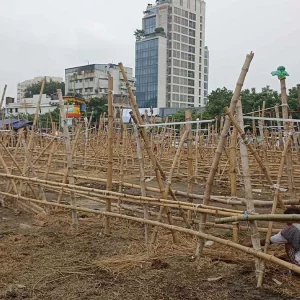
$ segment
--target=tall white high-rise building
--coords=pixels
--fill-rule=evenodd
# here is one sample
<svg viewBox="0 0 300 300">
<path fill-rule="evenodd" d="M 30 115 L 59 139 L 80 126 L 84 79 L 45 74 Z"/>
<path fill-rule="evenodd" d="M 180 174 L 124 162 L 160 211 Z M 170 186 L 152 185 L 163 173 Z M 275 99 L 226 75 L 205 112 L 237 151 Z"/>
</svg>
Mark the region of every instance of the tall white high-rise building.
<svg viewBox="0 0 300 300">
<path fill-rule="evenodd" d="M 204 0 L 157 0 L 155 5 L 148 4 L 146 11 L 144 11 L 142 30 L 136 31 L 136 96 L 139 107 L 201 107 L 206 106 L 208 90 L 209 54 L 208 49 L 205 45 L 205 6 L 206 4 Z"/>
</svg>

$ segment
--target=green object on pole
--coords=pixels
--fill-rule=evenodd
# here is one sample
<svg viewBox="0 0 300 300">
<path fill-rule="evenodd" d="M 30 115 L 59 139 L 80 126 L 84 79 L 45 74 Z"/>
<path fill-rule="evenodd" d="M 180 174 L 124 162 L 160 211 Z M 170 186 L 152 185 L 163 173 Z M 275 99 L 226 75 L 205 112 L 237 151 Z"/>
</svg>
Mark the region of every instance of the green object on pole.
<svg viewBox="0 0 300 300">
<path fill-rule="evenodd" d="M 276 71 L 274 71 L 271 73 L 273 77 L 274 76 L 278 76 L 278 79 L 281 80 L 285 79 L 285 78 L 290 75 L 286 72 L 286 70 L 284 66 L 279 66 Z"/>
</svg>

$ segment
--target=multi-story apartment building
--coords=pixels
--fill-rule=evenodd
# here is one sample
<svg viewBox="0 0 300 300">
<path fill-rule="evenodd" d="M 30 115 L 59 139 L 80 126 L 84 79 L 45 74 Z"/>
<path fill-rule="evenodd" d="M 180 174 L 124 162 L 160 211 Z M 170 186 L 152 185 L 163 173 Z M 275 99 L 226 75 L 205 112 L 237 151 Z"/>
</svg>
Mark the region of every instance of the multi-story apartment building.
<svg viewBox="0 0 300 300">
<path fill-rule="evenodd" d="M 65 94 L 80 94 L 87 100 L 93 97 L 102 97 L 108 94 L 108 74 L 109 72 L 113 79 L 113 92 L 115 99 L 116 97 L 123 98 L 121 97 L 127 98 L 128 96 L 127 88 L 121 72 L 118 65 L 112 64 L 93 64 L 89 65 L 81 66 L 77 67 L 69 68 L 65 70 Z M 133 89 L 135 91 L 135 79 L 133 76 L 133 69 L 131 68 L 125 67 L 125 71 L 127 75 Z"/>
<path fill-rule="evenodd" d="M 157 0 L 155 5 L 148 4 L 146 11 L 144 13 L 142 30 L 136 31 L 136 96 L 139 107 L 201 107 L 206 106 L 208 90 L 208 82 L 209 54 L 208 49 L 205 45 L 205 0 Z"/>
<path fill-rule="evenodd" d="M 17 88 L 17 103 L 22 102 L 22 101 L 25 97 L 25 91 L 27 87 L 33 84 L 39 83 L 40 82 L 45 78 L 47 82 L 53 81 L 54 82 L 63 82 L 63 78 L 59 77 L 55 77 L 47 76 L 41 77 L 35 77 L 32 79 L 26 80 L 22 82 L 18 83 Z"/>
</svg>

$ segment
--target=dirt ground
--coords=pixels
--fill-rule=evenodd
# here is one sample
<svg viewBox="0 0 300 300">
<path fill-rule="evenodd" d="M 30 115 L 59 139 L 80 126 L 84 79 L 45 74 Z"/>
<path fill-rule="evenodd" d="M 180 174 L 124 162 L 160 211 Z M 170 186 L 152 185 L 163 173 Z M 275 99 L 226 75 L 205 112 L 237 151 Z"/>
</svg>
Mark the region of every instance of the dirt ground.
<svg viewBox="0 0 300 300">
<path fill-rule="evenodd" d="M 300 279 L 273 265 L 268 265 L 264 289 L 255 289 L 256 280 L 253 268 L 253 258 L 217 245 L 206 247 L 205 257 L 196 263 L 192 258 L 195 241 L 190 237 L 180 235 L 180 245 L 172 245 L 170 233 L 163 230 L 159 231 L 158 245 L 147 254 L 143 242 L 143 225 L 112 219 L 112 234 L 108 236 L 103 235 L 102 218 L 91 215 L 80 215 L 80 229 L 75 233 L 71 233 L 69 214 L 58 211 L 52 212 L 51 217 L 34 219 L 22 212 L 0 208 L 0 299 L 45 299 L 49 300 L 94 299 L 205 299 L 265 299 L 300 299 Z"/>
</svg>

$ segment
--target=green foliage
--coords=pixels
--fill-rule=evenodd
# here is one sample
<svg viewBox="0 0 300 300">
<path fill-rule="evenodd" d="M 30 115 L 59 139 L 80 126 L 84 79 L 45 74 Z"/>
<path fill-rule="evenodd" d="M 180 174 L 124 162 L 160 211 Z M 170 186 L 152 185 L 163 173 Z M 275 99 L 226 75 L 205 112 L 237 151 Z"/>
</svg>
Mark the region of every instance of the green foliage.
<svg viewBox="0 0 300 300">
<path fill-rule="evenodd" d="M 93 97 L 95 98 L 91 98 L 88 104 L 87 113 L 87 114 L 89 117 L 93 110 L 93 116 L 92 121 L 94 122 L 98 122 L 101 114 L 102 114 L 105 112 L 107 115 L 108 111 L 108 105 L 107 107 L 108 102 L 107 99 L 103 98 Z"/>
<path fill-rule="evenodd" d="M 279 92 L 271 89 L 268 85 L 261 90 L 261 92 L 257 92 L 255 88 L 242 90 L 241 94 L 243 113 L 246 114 L 255 111 L 263 107 L 263 102 L 266 101 L 266 108 L 270 108 L 275 106 L 276 104 L 281 105 L 281 96 Z M 208 102 L 206 107 L 206 111 L 202 115 L 203 119 L 210 119 L 224 114 L 224 108 L 230 105 L 230 102 L 233 95 L 233 91 L 229 90 L 225 88 L 219 88 L 211 92 L 208 98 Z M 300 118 L 300 114 L 298 111 L 300 110 L 298 97 L 297 93 L 297 89 L 298 88 L 294 87 L 289 90 L 288 97 L 288 101 L 289 109 L 293 118 Z M 185 121 L 185 114 L 184 110 L 182 110 L 171 116 L 173 118 L 177 121 Z M 192 116 L 193 120 L 200 117 L 199 114 L 193 111 Z"/>
<path fill-rule="evenodd" d="M 58 107 L 56 109 L 49 114 L 50 113 L 48 113 L 40 115 L 39 114 L 37 126 L 43 128 L 51 128 L 51 119 L 52 117 L 52 121 L 56 123 L 58 123 L 60 119 L 60 111 Z M 29 115 L 23 114 L 19 114 L 19 116 L 15 116 L 15 118 L 24 119 L 28 119 L 26 120 L 33 121 L 34 119 L 34 114 Z M 50 118 L 50 114 L 51 114 L 51 118 Z"/>
<path fill-rule="evenodd" d="M 145 35 L 145 31 L 143 30 L 136 29 L 134 33 L 134 35 L 137 41 L 140 41 Z"/>
<path fill-rule="evenodd" d="M 61 89 L 64 96 L 65 92 L 65 83 L 63 82 L 55 82 L 51 80 L 50 82 L 46 82 L 44 88 L 43 94 L 48 94 L 46 95 L 51 96 L 52 99 L 56 97 L 52 97 L 57 93 L 57 89 Z M 34 95 L 36 95 L 40 94 L 40 93 L 42 82 L 38 82 L 40 83 L 33 84 L 29 86 L 25 89 L 25 98 L 30 98 Z"/>
<path fill-rule="evenodd" d="M 158 34 L 166 36 L 164 35 L 166 35 L 163 27 L 159 27 L 155 29 L 155 33 Z"/>
<path fill-rule="evenodd" d="M 284 66 L 279 66 L 276 71 L 271 72 L 272 76 L 278 76 L 279 81 L 280 80 L 284 79 L 288 76 L 290 75 L 286 72 L 286 70 Z"/>
</svg>

